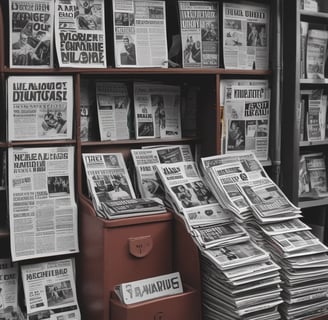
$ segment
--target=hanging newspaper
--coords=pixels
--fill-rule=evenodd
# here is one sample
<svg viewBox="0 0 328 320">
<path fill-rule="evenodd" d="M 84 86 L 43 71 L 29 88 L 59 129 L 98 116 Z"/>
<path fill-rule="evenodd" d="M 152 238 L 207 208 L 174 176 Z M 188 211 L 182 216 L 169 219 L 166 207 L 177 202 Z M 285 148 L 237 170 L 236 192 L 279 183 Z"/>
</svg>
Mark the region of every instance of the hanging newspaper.
<svg viewBox="0 0 328 320">
<path fill-rule="evenodd" d="M 53 22 L 54 2 L 51 0 L 33 0 L 29 1 L 21 0 L 9 0 L 9 63 L 11 68 L 49 68 L 53 67 Z"/>
<path fill-rule="evenodd" d="M 59 67 L 106 68 L 106 52 L 105 29 L 104 0 L 85 1 L 75 0 L 55 0 L 55 41 Z"/>
<path fill-rule="evenodd" d="M 223 45 L 224 65 L 226 69 L 260 69 L 265 70 L 269 68 L 269 33 L 270 11 L 268 6 L 261 4 L 251 4 L 223 3 Z"/>
<path fill-rule="evenodd" d="M 165 1 L 160 1 L 132 0 L 128 1 L 122 0 L 113 0 L 114 43 L 115 53 L 115 67 L 168 67 L 168 62 L 166 24 L 166 20 Z"/>
<path fill-rule="evenodd" d="M 139 192 L 143 198 L 149 198 L 158 197 L 164 200 L 164 190 L 159 179 L 156 175 L 156 170 L 155 165 L 162 163 L 173 163 L 187 161 L 193 161 L 193 156 L 189 145 L 178 145 L 176 146 L 171 146 L 159 147 L 148 149 L 132 149 L 131 153 L 135 168 Z"/>
<path fill-rule="evenodd" d="M 78 251 L 77 220 L 77 208 L 74 197 L 74 147 L 44 147 L 40 148 L 8 148 L 8 184 L 11 251 L 13 261 L 63 254 L 71 254 Z"/>
<path fill-rule="evenodd" d="M 269 140 L 270 105 L 270 90 L 265 86 L 233 86 L 225 91 L 225 97 L 224 113 L 225 129 L 225 136 L 227 137 L 225 147 L 225 153 L 230 153 L 244 151 L 253 151 L 259 160 L 268 160 Z"/>
<path fill-rule="evenodd" d="M 0 319 L 15 319 L 11 317 L 15 313 L 19 312 L 20 309 L 18 305 L 18 264 L 13 264 L 9 258 L 3 259 L 0 258 Z"/>
<path fill-rule="evenodd" d="M 162 137 L 163 138 L 181 138 L 181 113 L 180 98 L 181 94 L 179 86 L 161 84 L 157 84 L 138 82 L 134 82 L 134 97 L 135 119 L 136 138 L 138 139 Z"/>
<path fill-rule="evenodd" d="M 306 74 L 308 79 L 325 79 L 325 68 L 327 48 L 328 34 L 328 30 L 323 30 L 309 29 L 308 32 L 306 51 Z"/>
<path fill-rule="evenodd" d="M 101 141 L 130 139 L 128 118 L 130 114 L 130 100 L 127 85 L 123 83 L 111 82 L 96 82 L 96 94 L 99 128 Z"/>
<path fill-rule="evenodd" d="M 181 41 L 182 47 L 182 64 L 184 68 L 190 67 L 199 68 L 215 68 L 219 67 L 219 7 L 217 2 L 213 1 L 178 1 L 179 14 L 180 18 Z"/>
<path fill-rule="evenodd" d="M 104 154 L 98 153 L 89 154 L 89 153 L 82 154 L 87 179 L 89 192 L 91 196 L 95 210 L 97 211 L 97 214 L 102 215 L 103 207 L 103 203 L 113 200 L 123 200 L 136 198 L 128 172 L 125 163 L 122 153 L 108 153 Z"/>
<path fill-rule="evenodd" d="M 222 125 L 221 130 L 221 154 L 225 153 L 227 140 L 226 133 L 226 120 L 224 117 L 224 108 L 226 101 L 226 99 L 231 99 L 232 89 L 233 85 L 234 87 L 241 86 L 253 86 L 257 87 L 260 86 L 264 88 L 269 88 L 269 81 L 266 79 L 221 79 L 220 84 L 220 107 L 224 107 L 221 115 L 222 116 L 221 125 Z"/>
<path fill-rule="evenodd" d="M 36 76 L 10 76 L 7 81 L 8 126 L 8 141 L 36 140 L 72 139 L 73 115 L 74 104 L 73 101 L 73 80 L 72 76 Z"/>
<path fill-rule="evenodd" d="M 72 257 L 71 259 L 59 260 L 26 265 L 21 266 L 22 279 L 25 297 L 28 319 L 69 319 L 80 320 L 81 316 L 78 304 L 75 284 L 74 261 Z"/>
</svg>

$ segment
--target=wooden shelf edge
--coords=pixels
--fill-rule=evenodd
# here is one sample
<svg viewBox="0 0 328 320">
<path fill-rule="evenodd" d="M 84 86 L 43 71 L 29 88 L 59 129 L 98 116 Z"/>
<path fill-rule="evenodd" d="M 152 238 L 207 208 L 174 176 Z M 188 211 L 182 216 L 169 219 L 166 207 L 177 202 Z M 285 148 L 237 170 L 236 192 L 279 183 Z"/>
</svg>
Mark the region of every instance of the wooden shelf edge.
<svg viewBox="0 0 328 320">
<path fill-rule="evenodd" d="M 327 19 L 328 21 L 328 13 L 322 12 L 318 12 L 306 10 L 300 10 L 300 15 L 304 17 L 315 18 Z"/>
<path fill-rule="evenodd" d="M 299 207 L 302 209 L 306 209 L 307 208 L 323 206 L 328 205 L 328 198 L 321 198 L 323 199 L 319 199 L 304 201 L 299 201 L 298 206 Z"/>
</svg>

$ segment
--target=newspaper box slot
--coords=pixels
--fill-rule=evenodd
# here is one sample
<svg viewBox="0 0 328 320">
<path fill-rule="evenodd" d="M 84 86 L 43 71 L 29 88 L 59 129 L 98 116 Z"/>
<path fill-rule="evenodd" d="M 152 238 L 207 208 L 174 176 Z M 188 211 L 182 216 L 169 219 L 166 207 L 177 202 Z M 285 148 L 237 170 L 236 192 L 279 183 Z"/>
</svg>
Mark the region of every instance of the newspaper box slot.
<svg viewBox="0 0 328 320">
<path fill-rule="evenodd" d="M 147 236 L 143 236 L 134 238 L 130 238 L 128 239 L 129 243 L 129 251 L 131 255 L 138 258 L 142 258 L 148 255 L 151 251 L 153 247 L 153 240 L 150 234 Z"/>
</svg>

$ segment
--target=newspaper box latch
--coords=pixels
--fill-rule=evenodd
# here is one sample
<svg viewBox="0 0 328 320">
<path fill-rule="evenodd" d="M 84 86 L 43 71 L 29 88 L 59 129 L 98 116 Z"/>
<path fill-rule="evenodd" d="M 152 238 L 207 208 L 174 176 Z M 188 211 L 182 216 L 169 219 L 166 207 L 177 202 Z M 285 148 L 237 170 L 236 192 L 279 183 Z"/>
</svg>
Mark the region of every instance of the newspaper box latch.
<svg viewBox="0 0 328 320">
<path fill-rule="evenodd" d="M 153 241 L 151 235 L 147 235 L 149 236 L 144 236 L 133 238 L 129 238 L 129 253 L 138 258 L 140 258 L 144 257 L 148 255 L 152 249 L 153 245 Z"/>
</svg>

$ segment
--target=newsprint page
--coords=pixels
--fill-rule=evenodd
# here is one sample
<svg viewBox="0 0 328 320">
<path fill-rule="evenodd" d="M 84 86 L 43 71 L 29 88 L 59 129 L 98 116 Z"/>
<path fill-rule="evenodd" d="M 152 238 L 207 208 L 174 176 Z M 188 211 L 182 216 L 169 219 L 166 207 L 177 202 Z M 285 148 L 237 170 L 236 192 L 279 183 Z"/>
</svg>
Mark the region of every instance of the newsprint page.
<svg viewBox="0 0 328 320">
<path fill-rule="evenodd" d="M 72 139 L 73 113 L 73 80 L 72 76 L 36 76 L 10 76 L 7 81 L 8 126 L 8 141 L 67 139 Z"/>
<path fill-rule="evenodd" d="M 226 69 L 260 69 L 264 70 L 268 69 L 269 57 L 269 30 L 270 14 L 269 7 L 263 4 L 255 5 L 251 5 L 231 3 L 223 3 L 223 45 L 224 65 Z"/>
<path fill-rule="evenodd" d="M 166 25 L 166 20 L 165 1 L 125 0 L 113 0 L 114 43 L 115 53 L 115 67 L 162 67 L 167 68 L 168 64 Z"/>
<path fill-rule="evenodd" d="M 32 0 L 28 1 L 22 0 L 10 0 L 9 3 L 9 38 L 9 62 L 11 68 L 53 68 L 53 45 L 54 47 L 53 34 L 54 1 L 50 0 Z"/>
<path fill-rule="evenodd" d="M 28 265 L 22 265 L 21 269 L 24 292 L 26 298 L 27 316 L 27 320 L 41 319 L 66 320 L 71 319 L 80 320 L 81 316 L 78 304 L 75 285 L 75 259 L 68 259 L 51 261 Z"/>
<path fill-rule="evenodd" d="M 13 261 L 57 255 L 74 253 L 78 251 L 77 220 L 77 206 L 75 202 L 74 181 L 74 147 L 44 147 L 40 148 L 8 148 L 8 174 L 10 234 L 12 257 Z"/>
<path fill-rule="evenodd" d="M 55 41 L 58 60 L 60 67 L 101 68 L 106 68 L 106 52 L 105 31 L 104 0 L 85 1 L 73 0 L 55 0 Z"/>
</svg>

